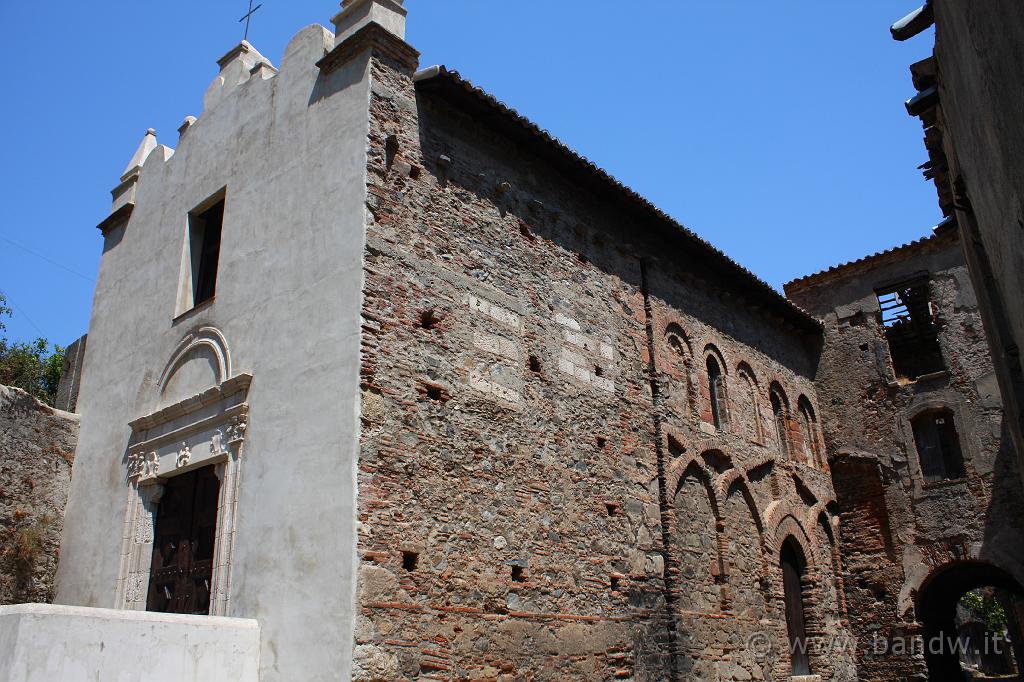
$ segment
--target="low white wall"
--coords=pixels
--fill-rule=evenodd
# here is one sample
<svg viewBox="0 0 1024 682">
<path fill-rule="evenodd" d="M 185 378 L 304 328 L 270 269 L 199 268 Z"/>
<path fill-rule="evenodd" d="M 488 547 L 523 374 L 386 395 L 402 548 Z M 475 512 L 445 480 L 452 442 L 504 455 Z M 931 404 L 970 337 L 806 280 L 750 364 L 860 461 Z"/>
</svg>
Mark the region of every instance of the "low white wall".
<svg viewBox="0 0 1024 682">
<path fill-rule="evenodd" d="M 166 682 L 258 682 L 260 631 L 258 621 L 247 619 L 181 615 L 35 604 L 0 606 L 0 682 Z"/>
</svg>

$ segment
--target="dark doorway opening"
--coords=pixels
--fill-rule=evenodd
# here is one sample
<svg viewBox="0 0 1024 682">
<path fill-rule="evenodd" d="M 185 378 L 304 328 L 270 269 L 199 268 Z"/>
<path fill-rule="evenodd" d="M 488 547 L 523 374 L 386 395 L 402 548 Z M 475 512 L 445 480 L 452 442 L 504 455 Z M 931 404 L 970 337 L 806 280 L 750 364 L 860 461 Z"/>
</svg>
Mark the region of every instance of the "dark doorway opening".
<svg viewBox="0 0 1024 682">
<path fill-rule="evenodd" d="M 998 567 L 979 561 L 964 561 L 948 565 L 936 570 L 924 583 L 918 593 L 916 611 L 923 628 L 923 650 L 930 680 L 937 682 L 953 681 L 960 682 L 969 676 L 974 679 L 1017 679 L 1021 657 L 1021 619 L 1024 615 L 1024 591 L 1014 578 Z"/>
<path fill-rule="evenodd" d="M 810 675 L 810 669 L 807 646 L 802 579 L 806 571 L 806 563 L 801 550 L 792 538 L 788 538 L 783 544 L 780 555 L 780 561 L 783 577 L 787 627 L 791 660 L 792 676 L 801 676 Z"/>
<path fill-rule="evenodd" d="M 216 532 L 216 518 L 220 483 L 212 465 L 168 479 L 158 509 L 147 605 L 148 611 L 188 614 L 208 614 Z"/>
<path fill-rule="evenodd" d="M 965 476 L 965 469 L 959 440 L 952 411 L 945 409 L 927 411 L 911 420 L 923 478 L 927 483 L 947 479 L 957 479 Z"/>
</svg>

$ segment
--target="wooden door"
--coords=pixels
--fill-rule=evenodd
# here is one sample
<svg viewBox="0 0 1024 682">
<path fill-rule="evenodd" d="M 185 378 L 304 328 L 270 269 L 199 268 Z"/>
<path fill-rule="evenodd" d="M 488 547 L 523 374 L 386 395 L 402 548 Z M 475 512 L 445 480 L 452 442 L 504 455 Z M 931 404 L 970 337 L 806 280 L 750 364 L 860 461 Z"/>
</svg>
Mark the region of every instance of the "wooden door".
<svg viewBox="0 0 1024 682">
<path fill-rule="evenodd" d="M 216 513 L 218 504 L 220 483 L 212 466 L 203 468 L 169 479 L 158 509 L 147 605 L 149 611 L 190 614 L 208 614 L 216 532 Z"/>
<path fill-rule="evenodd" d="M 793 676 L 802 676 L 811 674 L 807 652 L 807 642 L 801 580 L 802 564 L 796 552 L 787 542 L 783 547 L 781 555 L 781 566 L 783 573 L 787 628 L 788 632 Z"/>
</svg>

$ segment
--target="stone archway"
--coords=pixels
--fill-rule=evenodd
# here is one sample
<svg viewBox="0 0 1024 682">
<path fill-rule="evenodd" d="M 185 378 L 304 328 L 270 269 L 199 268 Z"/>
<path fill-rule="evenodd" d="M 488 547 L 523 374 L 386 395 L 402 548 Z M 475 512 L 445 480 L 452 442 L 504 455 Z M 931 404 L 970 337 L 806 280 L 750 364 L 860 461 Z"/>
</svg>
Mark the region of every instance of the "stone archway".
<svg viewBox="0 0 1024 682">
<path fill-rule="evenodd" d="M 806 625 L 806 614 L 804 580 L 807 570 L 807 561 L 802 548 L 793 537 L 788 537 L 782 544 L 779 559 L 783 580 L 783 588 L 786 626 L 788 637 L 792 677 L 806 676 L 811 674 Z"/>
<path fill-rule="evenodd" d="M 965 680 L 965 672 L 962 667 L 960 653 L 964 645 L 957 626 L 957 611 L 961 598 L 967 593 L 978 588 L 989 587 L 998 589 L 1009 595 L 1016 606 L 1009 610 L 1019 612 L 1010 614 L 1008 631 L 1018 665 L 1022 658 L 1021 633 L 1019 613 L 1024 605 L 1024 589 L 1009 573 L 994 565 L 983 561 L 969 560 L 948 564 L 933 571 L 922 584 L 916 599 L 916 619 L 921 623 L 924 640 L 922 647 L 930 681 Z"/>
</svg>

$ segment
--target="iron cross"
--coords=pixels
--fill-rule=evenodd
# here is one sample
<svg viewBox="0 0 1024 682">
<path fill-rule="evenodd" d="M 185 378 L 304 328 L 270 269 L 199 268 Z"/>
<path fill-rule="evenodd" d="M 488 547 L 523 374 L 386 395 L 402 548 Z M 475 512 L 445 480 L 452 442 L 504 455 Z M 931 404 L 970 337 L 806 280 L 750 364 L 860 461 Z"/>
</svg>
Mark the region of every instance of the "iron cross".
<svg viewBox="0 0 1024 682">
<path fill-rule="evenodd" d="M 244 21 L 245 23 L 245 31 L 243 40 L 247 40 L 248 36 L 249 27 L 251 18 L 254 13 L 262 7 L 262 4 L 257 5 L 254 9 L 253 4 L 253 0 L 249 0 L 249 9 L 248 13 L 243 16 L 239 21 L 240 23 Z"/>
</svg>

